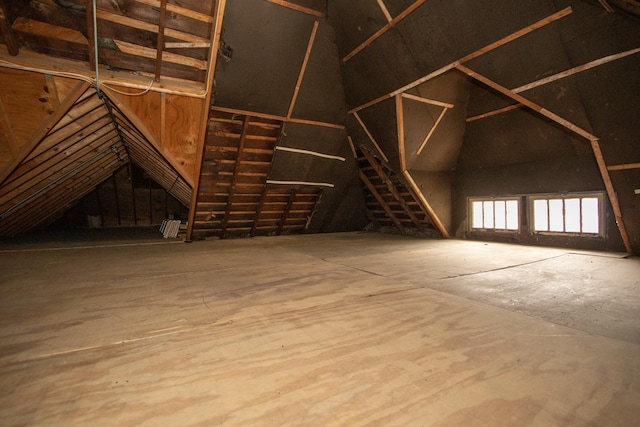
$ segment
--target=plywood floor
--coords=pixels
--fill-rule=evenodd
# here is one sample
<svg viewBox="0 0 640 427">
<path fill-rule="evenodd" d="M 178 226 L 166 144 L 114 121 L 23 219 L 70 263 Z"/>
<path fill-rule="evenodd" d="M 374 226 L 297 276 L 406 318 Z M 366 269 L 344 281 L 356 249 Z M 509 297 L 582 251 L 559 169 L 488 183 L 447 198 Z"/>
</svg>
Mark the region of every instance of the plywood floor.
<svg viewBox="0 0 640 427">
<path fill-rule="evenodd" d="M 640 259 L 623 259 L 617 254 L 584 253 L 473 242 L 420 240 L 399 236 L 348 233 L 339 234 L 180 243 L 161 240 L 97 242 L 93 241 L 0 246 L 0 425 L 81 425 L 326 426 L 330 425 L 439 426 L 631 426 L 640 418 Z"/>
</svg>

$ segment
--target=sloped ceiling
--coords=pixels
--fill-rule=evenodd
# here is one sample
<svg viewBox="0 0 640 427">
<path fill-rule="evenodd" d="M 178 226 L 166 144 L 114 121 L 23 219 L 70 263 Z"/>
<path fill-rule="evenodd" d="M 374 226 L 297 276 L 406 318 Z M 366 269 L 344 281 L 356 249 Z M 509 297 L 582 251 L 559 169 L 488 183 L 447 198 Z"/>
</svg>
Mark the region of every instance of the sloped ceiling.
<svg viewBox="0 0 640 427">
<path fill-rule="evenodd" d="M 637 168 L 639 131 L 630 118 L 637 110 L 637 69 L 640 38 L 635 0 L 546 0 L 470 2 L 466 1 L 408 0 L 349 1 L 345 0 L 207 0 L 97 0 L 93 19 L 93 2 L 41 0 L 0 2 L 0 63 L 3 82 L 0 145 L 0 164 L 3 187 L 17 181 L 30 166 L 21 166 L 55 147 L 53 135 L 71 126 L 94 132 L 83 122 L 82 103 L 103 101 L 92 115 L 110 123 L 115 142 L 121 144 L 124 161 L 134 161 L 186 205 L 195 206 L 212 111 L 279 121 L 283 126 L 276 145 L 301 151 L 276 151 L 266 179 L 298 183 L 321 182 L 327 186 L 309 227 L 313 232 L 360 228 L 366 215 L 354 152 L 363 145 L 386 163 L 412 191 L 420 193 L 445 230 L 451 232 L 464 221 L 457 206 L 465 193 L 465 172 L 546 160 L 556 156 L 593 156 L 590 174 L 596 173 L 610 197 L 616 222 L 629 225 L 630 232 L 619 228 L 628 251 L 640 244 L 635 197 L 630 193 Z M 31 193 L 15 191 L 5 199 L 10 214 L 51 189 L 45 181 Z M 523 125 L 528 133 L 522 146 L 504 155 L 499 144 L 516 147 L 514 122 Z M 77 188 L 79 194 L 97 184 L 98 177 Z M 510 130 L 498 133 L 495 121 L 500 120 Z M 95 93 L 97 61 L 101 98 Z M 325 155 L 346 159 L 339 163 L 327 162 Z M 554 146 L 545 140 L 548 135 L 561 141 Z M 67 206 L 60 201 L 53 210 Z"/>
</svg>

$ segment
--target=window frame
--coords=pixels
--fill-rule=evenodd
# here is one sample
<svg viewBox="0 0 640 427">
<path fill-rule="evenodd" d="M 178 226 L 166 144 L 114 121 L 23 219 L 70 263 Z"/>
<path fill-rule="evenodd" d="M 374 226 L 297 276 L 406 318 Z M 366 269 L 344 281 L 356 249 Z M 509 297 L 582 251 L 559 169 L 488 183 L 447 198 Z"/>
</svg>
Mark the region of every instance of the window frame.
<svg viewBox="0 0 640 427">
<path fill-rule="evenodd" d="M 522 230 L 522 221 L 521 217 L 522 207 L 522 196 L 501 196 L 479 197 L 475 196 L 473 197 L 467 197 L 468 227 L 468 232 L 488 233 L 519 234 Z M 505 219 L 505 228 L 484 228 L 484 220 L 483 223 L 483 228 L 477 228 L 473 227 L 473 202 L 493 202 L 494 210 L 495 213 L 495 202 L 505 202 L 505 206 L 508 201 L 515 201 L 517 204 L 517 229 L 510 229 L 506 228 L 508 223 L 506 216 Z M 494 227 L 495 225 L 495 215 L 494 217 Z"/>
<path fill-rule="evenodd" d="M 527 195 L 526 200 L 529 229 L 529 233 L 534 236 L 538 235 L 564 237 L 575 237 L 597 239 L 601 239 L 605 237 L 605 230 L 606 224 L 605 219 L 606 211 L 605 204 L 606 200 L 604 192 L 600 191 L 595 191 L 591 192 L 582 192 L 554 193 Z M 546 200 L 548 205 L 550 200 L 562 199 L 564 204 L 564 200 L 571 199 L 583 199 L 586 198 L 596 198 L 598 201 L 598 233 L 567 231 L 535 230 L 535 223 L 534 208 L 536 200 Z M 582 223 L 582 211 L 580 214 L 580 220 Z M 549 226 L 551 225 L 549 218 L 547 221 Z M 563 221 L 565 216 L 563 211 Z"/>
</svg>

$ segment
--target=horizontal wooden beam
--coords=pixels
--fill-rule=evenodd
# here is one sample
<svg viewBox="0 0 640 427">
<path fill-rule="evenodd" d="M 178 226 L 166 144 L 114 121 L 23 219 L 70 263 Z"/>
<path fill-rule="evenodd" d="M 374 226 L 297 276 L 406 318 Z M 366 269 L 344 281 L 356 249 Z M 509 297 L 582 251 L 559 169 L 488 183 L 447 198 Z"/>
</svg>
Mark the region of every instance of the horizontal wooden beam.
<svg viewBox="0 0 640 427">
<path fill-rule="evenodd" d="M 478 73 L 460 64 L 456 66 L 457 69 L 475 79 L 531 109 L 546 117 L 588 140 L 597 139 L 597 137 L 585 130 L 565 119 L 516 93 Z"/>
<path fill-rule="evenodd" d="M 417 0 L 411 5 L 401 13 L 390 21 L 384 26 L 365 41 L 343 58 L 344 63 L 368 46 L 411 13 L 417 9 L 420 6 L 426 2 L 426 0 Z"/>
<path fill-rule="evenodd" d="M 261 118 L 272 120 L 302 124 L 340 129 L 345 129 L 344 125 L 316 121 L 301 119 L 289 118 L 282 116 L 252 111 L 216 106 L 211 106 L 211 110 L 222 112 L 233 113 L 231 114 L 249 115 Z"/>
<path fill-rule="evenodd" d="M 323 17 L 325 13 L 310 8 L 304 7 L 294 3 L 288 1 L 282 0 L 265 0 L 271 3 L 275 4 L 294 10 L 307 14 L 318 17 Z"/>
<path fill-rule="evenodd" d="M 611 165 L 606 168 L 610 171 L 628 170 L 633 169 L 640 169 L 640 163 L 630 163 L 626 164 L 623 164 Z"/>
<path fill-rule="evenodd" d="M 454 108 L 453 104 L 422 97 L 406 93 L 403 93 L 401 96 L 404 98 L 432 105 L 439 106 L 446 108 Z"/>
<path fill-rule="evenodd" d="M 553 75 L 519 87 L 512 89 L 513 92 L 520 93 L 551 82 L 561 79 L 586 70 L 599 66 L 636 53 L 640 52 L 640 48 L 636 48 L 627 51 L 614 54 L 583 64 Z"/>
<path fill-rule="evenodd" d="M 215 18 L 213 16 L 205 14 L 169 3 L 167 3 L 166 8 L 167 11 L 190 18 L 196 20 L 204 22 L 211 23 L 215 22 Z M 134 0 L 139 3 L 140 3 L 157 8 L 160 8 L 161 0 Z"/>
<path fill-rule="evenodd" d="M 467 118 L 465 122 L 469 122 L 489 117 L 500 114 L 523 107 L 523 103 L 517 103 L 512 105 L 491 111 Z"/>
</svg>

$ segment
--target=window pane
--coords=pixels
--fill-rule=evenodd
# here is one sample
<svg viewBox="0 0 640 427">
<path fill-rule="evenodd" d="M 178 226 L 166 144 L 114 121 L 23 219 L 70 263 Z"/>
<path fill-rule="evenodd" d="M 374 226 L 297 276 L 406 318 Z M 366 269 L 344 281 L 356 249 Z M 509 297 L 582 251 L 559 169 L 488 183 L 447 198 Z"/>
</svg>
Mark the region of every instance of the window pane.
<svg viewBox="0 0 640 427">
<path fill-rule="evenodd" d="M 553 231 L 560 232 L 564 231 L 563 199 L 549 199 L 549 231 Z"/>
<path fill-rule="evenodd" d="M 564 199 L 565 207 L 565 232 L 575 232 L 579 233 L 581 228 L 580 211 L 580 199 L 576 198 L 571 199 Z"/>
<path fill-rule="evenodd" d="M 495 221 L 495 228 L 503 230 L 506 229 L 506 222 L 505 201 L 494 201 L 495 215 L 494 217 Z"/>
<path fill-rule="evenodd" d="M 599 233 L 599 217 L 598 198 L 582 198 L 582 232 L 587 233 Z"/>
<path fill-rule="evenodd" d="M 484 228 L 489 229 L 494 228 L 493 207 L 493 202 L 491 201 L 484 201 L 483 204 L 484 224 Z"/>
<path fill-rule="evenodd" d="M 482 202 L 478 201 L 474 201 L 473 203 L 472 201 L 472 228 L 482 228 L 483 226 L 483 215 Z"/>
<path fill-rule="evenodd" d="M 518 230 L 519 226 L 518 211 L 518 202 L 515 200 L 511 200 L 506 202 L 507 227 L 506 228 L 510 230 Z"/>
<path fill-rule="evenodd" d="M 534 231 L 548 231 L 548 207 L 547 200 L 534 200 Z"/>
</svg>

